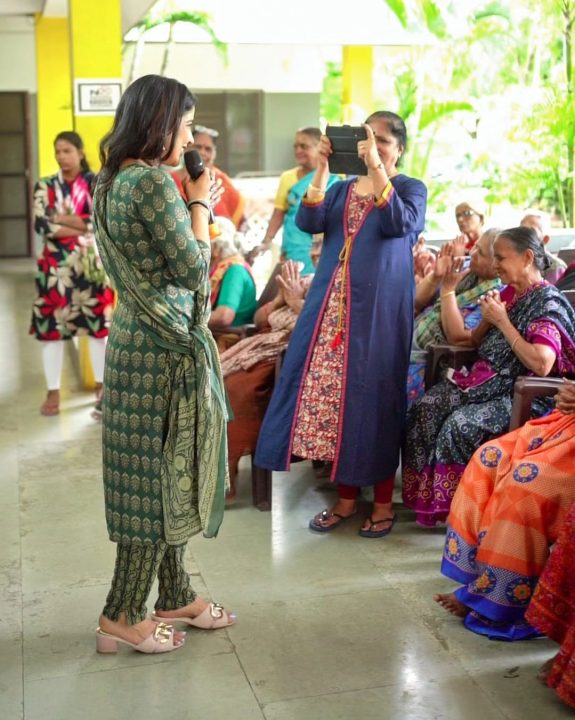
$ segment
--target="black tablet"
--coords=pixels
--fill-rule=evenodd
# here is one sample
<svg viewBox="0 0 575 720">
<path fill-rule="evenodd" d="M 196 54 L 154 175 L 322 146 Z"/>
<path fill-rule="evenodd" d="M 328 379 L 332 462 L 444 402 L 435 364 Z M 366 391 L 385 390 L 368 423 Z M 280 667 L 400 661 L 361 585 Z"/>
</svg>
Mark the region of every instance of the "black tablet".
<svg viewBox="0 0 575 720">
<path fill-rule="evenodd" d="M 365 163 L 362 159 L 358 157 L 357 148 L 358 141 L 367 139 L 367 134 L 364 126 L 351 126 L 347 125 L 337 126 L 328 125 L 326 129 L 326 134 L 329 138 L 331 142 L 333 152 L 329 157 L 328 163 L 330 172 L 335 174 L 356 175 L 367 175 L 367 168 Z"/>
</svg>

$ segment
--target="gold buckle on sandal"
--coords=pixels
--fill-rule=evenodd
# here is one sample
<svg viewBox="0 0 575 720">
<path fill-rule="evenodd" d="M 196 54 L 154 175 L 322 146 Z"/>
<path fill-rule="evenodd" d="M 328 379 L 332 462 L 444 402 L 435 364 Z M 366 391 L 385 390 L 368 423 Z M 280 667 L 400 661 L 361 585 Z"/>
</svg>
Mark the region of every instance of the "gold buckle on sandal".
<svg viewBox="0 0 575 720">
<path fill-rule="evenodd" d="M 211 616 L 215 619 L 221 619 L 224 614 L 224 609 L 222 605 L 218 603 L 211 603 L 210 608 L 210 612 Z"/>
<path fill-rule="evenodd" d="M 173 626 L 161 622 L 157 624 L 157 625 L 154 631 L 154 639 L 162 644 L 169 642 L 172 636 L 173 630 Z"/>
</svg>

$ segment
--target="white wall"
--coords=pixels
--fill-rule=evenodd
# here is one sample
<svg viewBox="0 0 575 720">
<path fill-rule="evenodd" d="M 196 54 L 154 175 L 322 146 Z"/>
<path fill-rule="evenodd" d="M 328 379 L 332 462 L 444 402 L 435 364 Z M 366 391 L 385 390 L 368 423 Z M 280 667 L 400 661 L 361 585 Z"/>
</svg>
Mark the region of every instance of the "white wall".
<svg viewBox="0 0 575 720">
<path fill-rule="evenodd" d="M 341 48 L 337 46 L 267 45 L 228 45 L 228 65 L 226 66 L 212 44 L 180 43 L 172 47 L 166 75 L 178 79 L 193 90 L 220 88 L 224 90 L 238 90 L 258 89 L 267 92 L 298 93 L 320 93 L 325 73 L 325 63 L 329 60 L 338 61 L 341 57 Z M 162 60 L 164 43 L 146 43 L 136 76 L 159 72 Z M 130 43 L 124 56 L 124 77 L 128 78 L 134 47 Z"/>
<path fill-rule="evenodd" d="M 0 17 L 0 91 L 27 91 L 33 94 L 37 92 L 34 21 L 31 17 Z"/>
</svg>

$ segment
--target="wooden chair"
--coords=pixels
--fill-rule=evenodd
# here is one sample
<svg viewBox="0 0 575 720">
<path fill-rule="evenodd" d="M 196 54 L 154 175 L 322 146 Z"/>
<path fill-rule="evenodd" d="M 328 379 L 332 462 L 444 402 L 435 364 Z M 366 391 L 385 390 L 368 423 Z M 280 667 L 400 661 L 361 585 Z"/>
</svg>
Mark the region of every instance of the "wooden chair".
<svg viewBox="0 0 575 720">
<path fill-rule="evenodd" d="M 530 419 L 531 407 L 534 399 L 538 397 L 549 396 L 554 396 L 561 386 L 563 382 L 562 378 L 544 377 L 545 378 L 521 376 L 515 381 L 513 393 L 512 413 L 509 427 L 509 431 L 513 430 L 521 426 Z"/>
<path fill-rule="evenodd" d="M 271 510 L 272 498 L 272 471 L 267 469 L 261 468 L 254 464 L 252 455 L 251 475 L 252 477 L 252 504 L 261 511 L 267 511 Z M 274 384 L 278 380 L 285 354 L 285 349 L 278 356 L 276 363 Z"/>
<path fill-rule="evenodd" d="M 562 260 L 568 265 L 575 261 L 575 248 L 565 247 L 560 249 L 557 253 L 557 257 Z"/>
<path fill-rule="evenodd" d="M 573 307 L 575 308 L 575 290 L 562 290 L 563 293 L 567 298 L 572 306 Z"/>
</svg>

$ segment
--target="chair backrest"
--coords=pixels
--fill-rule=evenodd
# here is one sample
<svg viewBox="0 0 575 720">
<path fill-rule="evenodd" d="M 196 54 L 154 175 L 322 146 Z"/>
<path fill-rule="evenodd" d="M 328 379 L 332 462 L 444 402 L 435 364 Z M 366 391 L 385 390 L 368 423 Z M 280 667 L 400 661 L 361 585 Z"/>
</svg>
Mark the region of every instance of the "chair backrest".
<svg viewBox="0 0 575 720">
<path fill-rule="evenodd" d="M 257 302 L 257 307 L 260 308 L 267 303 L 274 299 L 277 293 L 277 286 L 276 277 L 281 271 L 282 263 L 277 263 L 272 272 Z"/>
<path fill-rule="evenodd" d="M 557 253 L 557 257 L 562 260 L 568 265 L 575 260 L 575 248 L 561 248 Z"/>
<path fill-rule="evenodd" d="M 574 309 L 575 307 L 575 290 L 562 290 L 563 293 L 567 298 L 571 304 Z"/>
<path fill-rule="evenodd" d="M 521 426 L 530 419 L 532 404 L 536 398 L 555 395 L 563 383 L 563 378 L 545 377 L 519 376 L 515 381 L 512 402 L 512 408 L 509 429 L 511 431 Z"/>
</svg>

